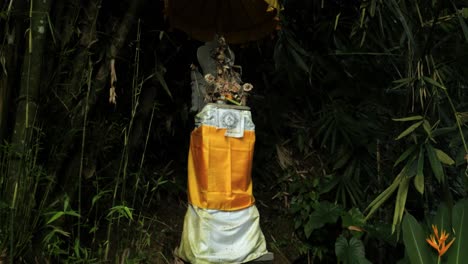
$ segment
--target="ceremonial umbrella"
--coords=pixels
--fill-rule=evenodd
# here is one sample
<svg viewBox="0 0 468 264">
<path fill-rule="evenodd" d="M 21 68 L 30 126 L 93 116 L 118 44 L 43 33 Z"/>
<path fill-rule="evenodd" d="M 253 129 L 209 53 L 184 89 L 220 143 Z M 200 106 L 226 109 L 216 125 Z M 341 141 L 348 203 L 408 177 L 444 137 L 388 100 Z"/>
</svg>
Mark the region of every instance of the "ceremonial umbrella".
<svg viewBox="0 0 468 264">
<path fill-rule="evenodd" d="M 213 40 L 215 34 L 223 35 L 228 43 L 243 43 L 260 39 L 266 36 L 278 27 L 278 13 L 279 5 L 277 0 L 165 0 L 165 13 L 170 23 L 171 27 L 179 29 L 185 32 L 195 39 L 206 42 Z"/>
</svg>

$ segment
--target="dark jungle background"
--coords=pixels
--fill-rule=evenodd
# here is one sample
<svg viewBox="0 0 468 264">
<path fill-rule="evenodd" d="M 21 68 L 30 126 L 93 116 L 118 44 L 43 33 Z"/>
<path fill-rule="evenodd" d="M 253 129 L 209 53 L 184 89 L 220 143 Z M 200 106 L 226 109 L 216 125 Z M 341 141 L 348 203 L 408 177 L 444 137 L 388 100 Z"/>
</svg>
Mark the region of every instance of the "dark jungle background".
<svg viewBox="0 0 468 264">
<path fill-rule="evenodd" d="M 468 0 L 284 0 L 280 16 L 281 29 L 260 41 L 231 46 L 236 55 L 236 64 L 242 66 L 243 80 L 254 85 L 254 93 L 249 99 L 257 134 L 253 171 L 254 192 L 269 250 L 275 253 L 275 263 L 436 263 L 463 263 L 468 257 L 468 207 L 467 203 L 468 67 Z M 172 252 L 179 242 L 186 205 L 186 160 L 194 113 L 190 113 L 190 64 L 196 63 L 196 49 L 203 44 L 170 27 L 164 17 L 164 1 L 56 0 L 2 0 L 0 9 L 0 263 L 172 263 Z M 431 233 L 433 223 L 457 239 L 442 258 L 424 241 Z M 116 89 L 116 105 L 109 102 L 109 90 L 113 84 Z M 111 63 L 115 66 L 116 81 L 111 82 Z"/>
</svg>

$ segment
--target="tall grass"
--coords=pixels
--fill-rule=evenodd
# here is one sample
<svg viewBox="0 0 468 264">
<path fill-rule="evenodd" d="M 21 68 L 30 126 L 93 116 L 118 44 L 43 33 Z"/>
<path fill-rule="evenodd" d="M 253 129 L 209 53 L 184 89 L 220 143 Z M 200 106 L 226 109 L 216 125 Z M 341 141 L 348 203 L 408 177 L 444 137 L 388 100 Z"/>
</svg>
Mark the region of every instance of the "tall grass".
<svg viewBox="0 0 468 264">
<path fill-rule="evenodd" d="M 39 136 L 40 128 L 35 127 L 36 132 L 34 138 L 34 144 L 29 147 L 23 154 L 15 153 L 10 145 L 2 145 L 0 151 L 1 160 L 0 167 L 2 168 L 0 172 L 0 199 L 2 202 L 0 206 L 0 245 L 0 252 L 6 251 L 11 263 L 15 263 L 14 260 L 23 255 L 26 251 L 32 247 L 31 240 L 37 230 L 41 229 L 41 214 L 47 205 L 45 204 L 52 188 L 52 180 L 37 162 L 40 150 Z M 19 165 L 20 169 L 14 168 L 19 174 L 17 178 L 9 177 L 13 165 Z"/>
<path fill-rule="evenodd" d="M 142 132 L 144 145 L 141 152 L 133 155 L 138 157 L 138 165 L 133 166 L 129 151 L 129 142 L 140 105 L 140 94 L 146 82 L 153 78 L 155 74 L 144 75 L 140 72 L 141 22 L 138 20 L 133 63 L 129 68 L 132 72 L 131 98 L 119 97 L 119 103 L 130 106 L 130 110 L 120 119 L 102 123 L 94 112 L 110 106 L 95 107 L 96 93 L 100 92 L 99 69 L 89 46 L 82 49 L 86 56 L 87 62 L 72 60 L 75 50 L 70 50 L 61 54 L 59 70 L 76 65 L 80 70 L 72 73 L 82 74 L 77 77 L 77 97 L 63 99 L 63 94 L 59 93 L 43 95 L 50 102 L 54 97 L 68 112 L 66 116 L 80 121 L 77 127 L 64 125 L 63 137 L 51 138 L 49 124 L 59 114 L 39 112 L 29 104 L 29 85 L 37 85 L 37 79 L 28 80 L 35 63 L 25 61 L 27 76 L 25 131 L 22 146 L 0 143 L 0 263 L 7 257 L 9 263 L 99 263 L 113 261 L 117 263 L 135 263 L 152 257 L 153 253 L 158 254 L 157 258 L 166 263 L 170 262 L 162 252 L 146 252 L 155 239 L 153 234 L 158 217 L 145 211 L 155 206 L 154 194 L 166 181 L 162 175 L 157 181 L 151 179 L 158 169 L 148 170 L 145 162 L 157 109 L 154 101 L 146 130 Z M 103 139 L 116 145 L 106 145 L 106 151 L 120 152 L 119 159 L 106 160 L 107 166 L 90 169 L 90 156 L 104 150 L 96 149 L 97 140 Z M 44 75 L 43 82 L 63 90 L 61 81 L 76 83 L 63 77 L 62 72 L 51 72 L 50 76 Z M 62 168 L 52 162 L 59 156 L 71 155 L 69 163 Z M 71 186 L 62 186 L 66 174 L 73 175 Z M 30 41 L 26 46 L 26 53 L 45 51 L 37 50 Z M 35 13 L 31 2 L 28 18 L 31 22 Z M 95 135 L 100 133 L 107 133 L 106 138 Z M 66 50 L 71 43 L 62 43 Z M 62 147 L 66 142 L 75 145 Z M 173 165 L 169 164 L 160 170 L 164 170 Z M 27 35 L 31 38 L 31 29 Z M 79 101 L 73 106 L 73 100 Z"/>
</svg>

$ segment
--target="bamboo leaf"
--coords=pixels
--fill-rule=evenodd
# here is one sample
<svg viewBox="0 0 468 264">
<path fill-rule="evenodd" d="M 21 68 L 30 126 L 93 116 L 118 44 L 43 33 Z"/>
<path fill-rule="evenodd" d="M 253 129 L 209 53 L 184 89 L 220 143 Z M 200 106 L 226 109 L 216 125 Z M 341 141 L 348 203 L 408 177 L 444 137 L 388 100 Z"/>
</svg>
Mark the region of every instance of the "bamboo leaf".
<svg viewBox="0 0 468 264">
<path fill-rule="evenodd" d="M 370 209 L 369 213 L 366 216 L 366 221 L 385 201 L 392 195 L 399 185 L 402 179 L 402 175 L 400 173 L 394 180 L 392 184 L 386 189 L 376 198 L 373 200 L 365 210 L 366 211 Z"/>
<path fill-rule="evenodd" d="M 462 264 L 467 262 L 468 256 L 468 252 L 467 248 L 468 242 L 468 200 L 464 199 L 466 200 L 459 201 L 454 207 L 452 211 L 453 229 L 455 233 L 456 239 L 454 243 L 447 251 L 448 264 Z"/>
<path fill-rule="evenodd" d="M 441 84 L 435 80 L 426 76 L 424 76 L 421 78 L 425 81 L 426 81 L 431 84 L 444 90 L 446 90 L 446 87 Z"/>
<path fill-rule="evenodd" d="M 444 181 L 444 172 L 441 163 L 437 157 L 437 155 L 432 145 L 428 143 L 429 144 L 426 144 L 427 155 L 432 169 L 432 171 L 439 182 L 439 183 Z"/>
<path fill-rule="evenodd" d="M 173 99 L 172 95 L 166 82 L 163 75 L 160 71 L 156 71 L 155 74 L 155 75 L 159 82 L 166 92 L 171 99 Z M 165 71 L 165 69 L 160 70 L 163 71 Z"/>
<path fill-rule="evenodd" d="M 436 148 L 434 148 L 436 154 L 439 161 L 447 165 L 451 165 L 455 164 L 455 161 L 447 154 L 441 150 Z"/>
<path fill-rule="evenodd" d="M 306 64 L 305 62 L 295 49 L 290 49 L 289 52 L 292 56 L 294 60 L 299 67 L 299 68 L 303 70 L 304 72 L 309 73 L 309 68 Z"/>
<path fill-rule="evenodd" d="M 424 176 L 423 172 L 424 166 L 424 149 L 422 146 L 420 149 L 418 161 L 416 177 L 414 179 L 414 185 L 417 191 L 421 194 L 425 193 L 424 192 Z"/>
<path fill-rule="evenodd" d="M 455 125 L 451 127 L 446 127 L 442 128 L 434 129 L 432 135 L 435 137 L 448 134 L 449 133 L 451 133 L 457 130 L 458 127 Z"/>
<path fill-rule="evenodd" d="M 80 241 L 77 237 L 75 240 L 74 249 L 75 256 L 79 259 L 80 257 Z"/>
<path fill-rule="evenodd" d="M 80 217 L 80 215 L 74 211 L 68 211 L 63 213 L 65 213 L 65 215 L 75 216 L 76 217 Z"/>
<path fill-rule="evenodd" d="M 65 214 L 63 211 L 59 211 L 57 212 L 48 220 L 46 224 L 49 224 L 53 222 Z"/>
<path fill-rule="evenodd" d="M 127 206 L 123 206 L 123 209 L 128 219 L 134 220 L 133 219 L 132 212 L 130 210 Z"/>
<path fill-rule="evenodd" d="M 376 8 L 376 4 L 377 0 L 372 0 L 371 3 L 371 7 L 369 12 L 370 12 L 371 17 L 374 17 Z"/>
<path fill-rule="evenodd" d="M 412 264 L 430 264 L 435 262 L 433 258 L 430 257 L 431 255 L 430 249 L 426 243 L 426 235 L 421 226 L 414 217 L 410 213 L 406 213 L 403 219 L 402 225 L 403 231 L 403 240 L 405 247 L 406 252 Z"/>
<path fill-rule="evenodd" d="M 110 190 L 105 190 L 107 191 L 102 191 L 95 195 L 92 199 L 92 203 L 91 207 L 93 207 L 97 201 L 101 199 L 102 197 L 108 193 L 112 193 L 112 191 Z"/>
<path fill-rule="evenodd" d="M 411 121 L 422 120 L 423 118 L 423 116 L 419 115 L 415 115 L 417 116 L 412 116 L 401 118 L 395 118 L 391 120 L 396 121 L 402 122 Z"/>
<path fill-rule="evenodd" d="M 294 34 L 289 31 L 282 31 L 285 33 L 285 37 L 288 45 L 289 47 L 287 48 L 291 48 L 301 55 L 306 57 L 310 56 L 307 51 L 303 48 L 301 46 L 296 40 L 297 39 L 294 35 Z"/>
<path fill-rule="evenodd" d="M 463 18 L 466 14 L 466 8 L 464 8 L 463 7 L 462 12 L 457 12 L 458 19 L 464 35 L 466 41 L 468 42 L 468 27 L 464 19 L 465 18 Z M 459 13 L 463 13 L 463 17 L 462 18 L 462 15 Z M 455 8 L 456 10 L 456 7 Z"/>
<path fill-rule="evenodd" d="M 341 12 L 337 14 L 335 18 L 334 32 L 335 31 L 336 31 L 339 21 L 340 16 L 341 14 Z"/>
<path fill-rule="evenodd" d="M 432 138 L 432 129 L 429 122 L 426 120 L 424 120 L 423 123 L 423 127 L 427 134 L 429 138 Z"/>
<path fill-rule="evenodd" d="M 70 233 L 65 231 L 62 229 L 58 227 L 54 227 L 53 231 L 51 233 L 55 234 L 56 233 L 60 234 L 66 237 L 70 237 Z"/>
<path fill-rule="evenodd" d="M 403 78 L 398 80 L 392 81 L 396 84 L 399 84 L 391 88 L 392 90 L 396 90 L 406 85 L 408 85 L 412 83 L 413 81 L 414 83 L 414 79 L 413 77 L 409 77 L 407 78 Z"/>
<path fill-rule="evenodd" d="M 396 139 L 397 140 L 398 140 L 406 136 L 411 133 L 423 123 L 423 121 L 418 121 L 420 122 L 415 123 L 409 127 L 399 135 Z"/>
<path fill-rule="evenodd" d="M 410 147 L 401 155 L 400 156 L 395 163 L 394 166 L 395 167 L 401 162 L 408 158 L 409 155 L 413 153 L 416 149 L 416 145 L 413 145 Z"/>
<path fill-rule="evenodd" d="M 415 43 L 414 38 L 411 31 L 409 26 L 405 18 L 405 16 L 398 5 L 398 3 L 394 0 L 392 0 L 388 2 L 391 2 L 393 4 L 393 8 L 402 25 L 410 43 L 410 44 L 414 46 Z M 390 3 L 390 7 L 392 7 L 391 5 Z M 386 2 L 387 4 L 387 1 L 385 1 Z"/>
<path fill-rule="evenodd" d="M 394 233 L 396 228 L 401 222 L 401 221 L 405 207 L 407 196 L 410 179 L 409 177 L 404 176 L 399 185 L 398 191 L 397 193 L 395 206 L 393 222 L 392 227 L 392 233 Z"/>
</svg>

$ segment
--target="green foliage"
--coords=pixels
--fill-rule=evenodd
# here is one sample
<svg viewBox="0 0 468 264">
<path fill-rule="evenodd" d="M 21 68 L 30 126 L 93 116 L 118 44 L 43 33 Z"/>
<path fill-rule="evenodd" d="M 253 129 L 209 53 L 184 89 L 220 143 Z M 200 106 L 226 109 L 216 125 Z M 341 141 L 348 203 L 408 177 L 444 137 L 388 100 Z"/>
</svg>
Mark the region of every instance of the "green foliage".
<svg viewBox="0 0 468 264">
<path fill-rule="evenodd" d="M 126 218 L 130 220 L 133 220 L 132 209 L 127 207 L 128 206 L 121 205 L 120 205 L 110 208 L 108 215 L 106 216 L 110 219 L 118 219 L 122 217 Z"/>
<path fill-rule="evenodd" d="M 365 253 L 364 246 L 363 242 L 355 237 L 352 237 L 348 240 L 342 235 L 337 238 L 335 245 L 335 252 L 338 259 L 338 263 L 351 264 L 368 264 L 372 263 L 365 258 Z"/>
<path fill-rule="evenodd" d="M 288 1 L 286 5 L 280 47 L 275 50 L 276 66 L 282 70 L 279 74 L 287 76 L 299 107 L 289 110 L 288 119 L 292 132 L 289 140 L 302 143 L 297 149 L 305 148 L 305 155 L 317 149 L 324 165 L 318 185 L 310 186 L 315 190 L 313 199 L 304 199 L 302 194 L 290 192 L 295 208 L 304 208 L 296 222 L 297 230 L 304 231 L 307 224 L 312 237 L 321 231 L 314 226 L 328 227 L 308 218 L 320 214 L 314 205 L 326 201 L 347 208 L 368 208 L 365 211 L 369 229 L 384 230 L 389 221 L 394 237 L 398 237 L 405 210 L 425 213 L 442 200 L 446 202 L 465 197 L 467 188 L 465 155 L 468 151 L 465 139 L 467 135 L 466 120 L 461 113 L 466 111 L 467 63 L 460 56 L 467 55 L 465 3 L 461 1 L 450 2 L 434 1 L 430 4 L 419 1 L 372 1 L 358 2 Z M 375 239 L 395 244 L 397 239 L 387 239 L 384 234 L 369 230 Z M 284 50 L 287 45 L 299 54 L 306 53 L 300 59 Z M 292 163 L 300 161 L 292 148 Z M 301 37 L 300 32 L 308 32 L 307 37 Z M 289 67 L 292 61 L 297 67 Z"/>
<path fill-rule="evenodd" d="M 55 221 L 63 216 L 67 215 L 77 217 L 81 217 L 77 212 L 71 209 L 69 204 L 69 200 L 68 196 L 65 196 L 64 199 L 64 203 L 63 210 L 61 211 L 54 211 L 46 213 L 45 215 L 51 215 L 51 217 L 46 221 L 46 225 L 47 225 Z"/>
<path fill-rule="evenodd" d="M 74 0 L 59 2 L 12 2 L 2 6 L 0 21 L 3 41 L 0 47 L 2 73 L 0 77 L 0 126 L 0 262 L 19 263 L 99 263 L 103 261 L 121 263 L 128 261 L 154 263 L 154 259 L 165 259 L 161 248 L 155 248 L 155 221 L 154 207 L 159 203 L 164 184 L 170 182 L 179 195 L 182 184 L 173 180 L 173 158 L 162 145 L 170 143 L 165 137 L 175 128 L 167 121 L 170 115 L 162 115 L 153 90 L 160 90 L 162 98 L 173 99 L 178 95 L 167 78 L 167 58 L 177 52 L 167 35 L 155 42 L 147 27 L 142 34 L 141 23 L 129 18 L 142 16 L 137 8 L 143 1 L 124 1 L 117 7 L 105 1 L 88 1 L 84 7 Z M 117 86 L 118 106 L 108 104 L 109 88 L 108 78 L 112 70 L 116 70 L 120 82 L 112 81 L 111 86 Z M 142 57 L 138 54 L 149 47 L 153 56 Z M 47 4 L 48 11 L 35 11 L 37 4 Z M 8 114 L 4 112 L 4 102 L 12 101 Z M 150 144 L 161 151 L 146 151 Z M 148 166 L 148 159 L 158 161 Z M 164 56 L 158 57 L 164 45 Z M 110 235 L 106 236 L 105 229 L 111 230 Z M 134 56 L 134 64 L 128 63 Z M 16 92 L 3 93 L 8 90 Z"/>
<path fill-rule="evenodd" d="M 302 208 L 299 210 L 309 210 L 305 213 L 295 211 L 304 203 L 297 204 L 293 204 L 293 211 L 296 215 L 295 220 L 296 230 L 305 235 L 311 246 L 311 251 L 314 252 L 314 257 L 321 259 L 325 258 L 326 252 L 322 247 L 313 245 L 322 243 L 324 245 L 323 241 L 330 241 L 330 239 L 321 238 L 323 231 L 330 232 L 340 228 L 336 226 L 338 222 L 341 222 L 341 234 L 337 239 L 334 245 L 335 249 L 335 253 L 339 260 L 345 263 L 370 263 L 365 259 L 364 252 L 364 246 L 362 242 L 359 238 L 363 235 L 363 231 L 366 225 L 365 217 L 356 207 L 346 212 L 342 206 L 325 201 L 311 203 L 311 208 Z M 349 241 L 344 235 L 352 237 Z M 301 218 L 305 216 L 307 218 Z"/>
<path fill-rule="evenodd" d="M 425 246 L 425 229 L 404 211 L 419 215 L 433 214 L 435 204 L 466 198 L 468 187 L 466 163 L 468 127 L 467 85 L 468 81 L 468 34 L 466 2 L 460 0 L 446 1 L 318 1 L 287 0 L 281 14 L 281 27 L 276 42 L 268 41 L 233 48 L 240 59 L 245 73 L 257 86 L 250 100 L 257 128 L 257 141 L 254 168 L 254 181 L 264 181 L 265 193 L 273 192 L 272 208 L 293 213 L 297 236 L 304 241 L 303 253 L 332 263 L 336 256 L 344 263 L 362 263 L 365 245 L 369 260 L 382 262 L 380 255 L 398 258 L 403 254 L 396 245 L 400 227 L 412 231 Z M 4 251 L 12 264 L 21 259 L 32 264 L 36 255 L 46 262 L 151 262 L 145 250 L 168 253 L 153 248 L 164 232 L 154 234 L 154 225 L 160 221 L 154 211 L 175 196 L 174 207 L 180 210 L 180 200 L 185 200 L 184 186 L 187 139 L 191 125 L 188 113 L 188 82 L 183 66 L 192 63 L 198 43 L 164 30 L 165 24 L 143 10 L 136 12 L 136 5 L 158 8 L 154 3 L 142 1 L 122 1 L 118 6 L 108 1 L 89 1 L 85 7 L 75 0 L 55 1 L 48 12 L 32 12 L 29 5 L 37 2 L 9 1 L 0 11 L 3 41 L 0 47 L 0 119 L 1 160 L 0 165 L 0 257 Z M 452 216 L 450 206 L 438 208 L 435 222 L 448 228 L 453 222 L 456 239 L 444 260 L 454 261 L 463 254 L 466 205 L 456 204 Z M 40 15 L 48 31 L 43 49 L 32 41 L 31 18 Z M 116 87 L 118 105 L 108 105 L 110 59 L 114 59 L 119 82 L 110 84 Z M 418 244 L 403 231 L 403 242 L 414 248 L 406 256 L 412 261 Z M 38 63 L 27 63 L 30 50 L 39 55 Z M 24 137 L 14 138 L 13 131 L 20 132 Z"/>
<path fill-rule="evenodd" d="M 411 262 L 415 264 L 435 263 L 433 257 L 430 257 L 433 255 L 430 249 L 425 240 L 427 236 L 422 227 L 412 215 L 406 212 L 403 222 L 403 228 L 402 226 L 403 233 L 403 240 L 406 248 L 406 252 Z"/>
<path fill-rule="evenodd" d="M 454 235 L 456 239 L 454 243 L 451 247 L 446 254 L 447 256 L 447 264 L 460 264 L 464 262 L 468 257 L 468 252 L 466 249 L 468 246 L 468 200 L 465 199 L 456 203 L 452 211 L 452 228 Z"/>
<path fill-rule="evenodd" d="M 453 208 L 451 209 L 441 202 L 434 217 L 428 218 L 428 222 L 438 230 L 438 234 L 440 237 L 442 232 L 448 232 L 449 236 L 445 243 L 447 246 L 454 238 L 454 243 L 447 249 L 440 258 L 438 254 L 426 241 L 429 237 L 429 232 L 425 232 L 430 228 L 425 228 L 410 214 L 406 212 L 403 222 L 403 239 L 407 255 L 411 263 L 462 263 L 467 256 L 467 252 L 463 249 L 467 244 L 467 230 L 468 221 L 465 215 L 468 209 L 468 201 L 465 199 L 457 202 Z"/>
<path fill-rule="evenodd" d="M 412 116 L 404 118 L 394 119 L 394 121 L 403 122 L 417 121 L 404 130 L 395 140 L 399 140 L 410 135 L 412 136 L 414 143 L 403 152 L 395 163 L 394 168 L 402 162 L 406 162 L 402 169 L 392 184 L 373 201 L 369 205 L 367 209 L 368 211 L 367 219 L 389 198 L 398 187 L 398 191 L 395 200 L 395 207 L 392 232 L 394 232 L 400 224 L 405 207 L 410 180 L 413 179 L 413 183 L 416 190 L 422 195 L 425 189 L 425 182 L 429 180 L 424 176 L 428 174 L 427 168 L 425 171 L 425 161 L 427 158 L 432 170 L 428 172 L 435 177 L 439 183 L 444 184 L 446 176 L 444 172 L 443 165 L 452 166 L 456 163 L 450 156 L 440 149 L 434 148 L 435 137 L 433 132 L 434 126 L 431 127 L 429 121 L 421 116 Z"/>
<path fill-rule="evenodd" d="M 328 223 L 335 223 L 342 214 L 343 210 L 339 205 L 334 204 L 324 201 L 325 202 L 315 203 L 312 207 L 312 212 L 308 215 L 308 219 L 304 226 L 304 232 L 307 238 L 308 238 L 314 230 L 322 227 Z"/>
</svg>

